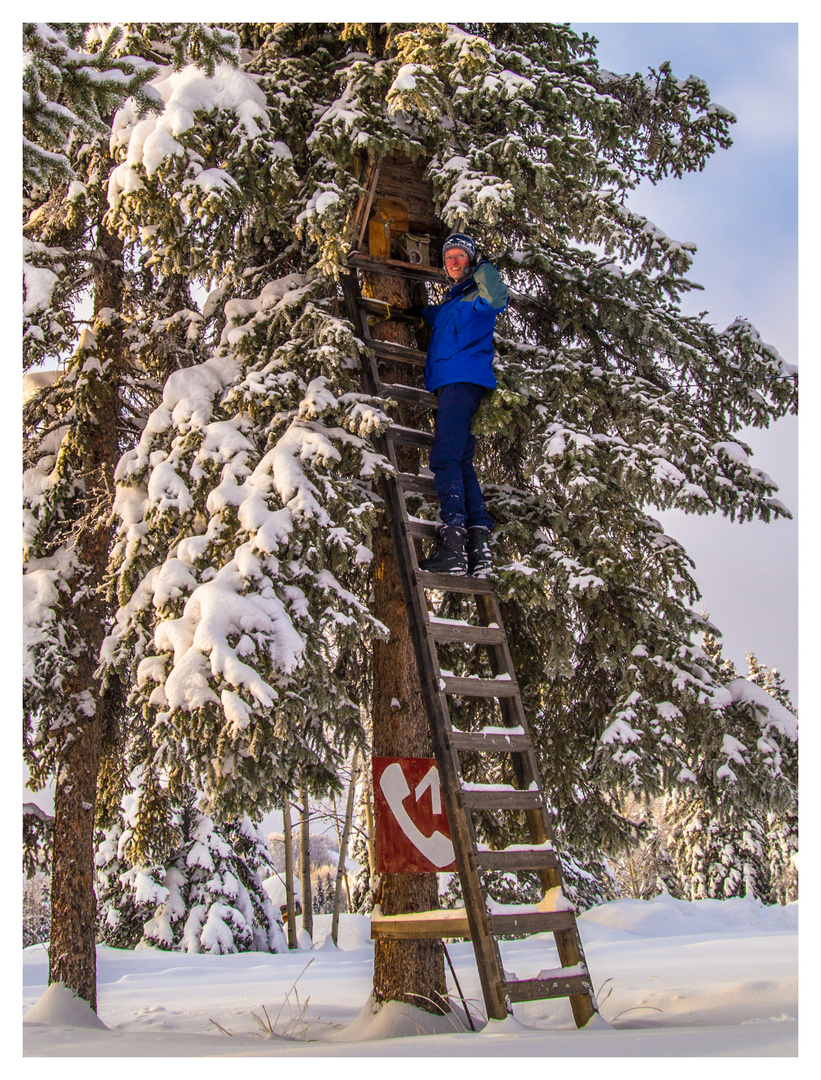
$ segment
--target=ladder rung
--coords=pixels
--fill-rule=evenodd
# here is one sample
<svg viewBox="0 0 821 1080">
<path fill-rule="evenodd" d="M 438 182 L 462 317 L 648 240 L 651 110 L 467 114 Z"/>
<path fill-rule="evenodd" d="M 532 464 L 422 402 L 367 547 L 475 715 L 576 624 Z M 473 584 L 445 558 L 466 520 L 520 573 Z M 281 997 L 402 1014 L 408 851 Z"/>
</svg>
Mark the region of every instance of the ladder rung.
<svg viewBox="0 0 821 1080">
<path fill-rule="evenodd" d="M 593 990 L 590 975 L 574 975 L 547 979 L 532 979 L 507 982 L 503 985 L 503 991 L 512 1003 L 561 997 L 568 997 L 582 994 L 587 995 L 592 994 Z"/>
<path fill-rule="evenodd" d="M 462 732 L 452 731 L 451 738 L 451 743 L 456 750 L 482 752 L 491 752 L 495 751 L 517 753 L 526 752 L 532 745 L 528 735 L 521 733 L 515 733 L 507 734 L 499 732 L 488 733 L 478 732 Z"/>
<path fill-rule="evenodd" d="M 371 915 L 371 937 L 398 939 L 463 937 L 471 937 L 467 914 L 464 908 L 411 913 L 393 916 Z M 533 912 L 535 913 L 490 915 L 488 919 L 492 934 L 533 933 L 572 930 L 575 925 L 575 918 L 572 912 Z M 511 984 L 523 986 L 523 981 Z M 527 980 L 534 983 L 540 980 Z"/>
<path fill-rule="evenodd" d="M 487 578 L 480 578 L 468 575 L 462 576 L 429 573 L 417 570 L 417 580 L 422 587 L 426 589 L 464 593 L 492 594 L 495 590 L 492 580 Z"/>
<path fill-rule="evenodd" d="M 495 935 L 515 933 L 531 934 L 574 929 L 576 922 L 574 913 L 570 911 L 550 912 L 510 913 L 491 915 L 489 919 L 490 930 Z"/>
<path fill-rule="evenodd" d="M 395 443 L 401 445 L 421 447 L 431 447 L 434 438 L 433 434 L 412 428 L 408 428 L 397 425 L 393 425 L 385 430 L 385 435 Z"/>
<path fill-rule="evenodd" d="M 462 623 L 443 623 L 430 621 L 428 629 L 430 635 L 435 641 L 487 645 L 502 644 L 506 639 L 505 632 L 499 627 L 478 626 Z"/>
<path fill-rule="evenodd" d="M 412 913 L 406 915 L 386 916 L 371 914 L 371 938 L 404 939 L 462 937 L 471 938 L 470 930 L 466 912 L 464 908 Z"/>
<path fill-rule="evenodd" d="M 409 519 L 406 523 L 406 529 L 409 534 L 416 537 L 432 539 L 436 537 L 437 533 L 437 522 L 432 522 L 424 521 L 417 519 Z"/>
<path fill-rule="evenodd" d="M 395 360 L 414 365 L 424 367 L 426 363 L 426 353 L 412 347 L 377 339 L 371 339 L 369 346 L 380 360 Z"/>
<path fill-rule="evenodd" d="M 548 869 L 559 868 L 559 861 L 555 851 L 541 847 L 529 850 L 520 850 L 480 851 L 476 853 L 476 865 L 479 870 L 503 870 L 514 871 Z"/>
<path fill-rule="evenodd" d="M 519 810 L 544 809 L 544 798 L 542 792 L 535 790 L 498 789 L 490 790 L 466 790 L 462 789 L 462 803 L 468 808 L 476 810 Z"/>
<path fill-rule="evenodd" d="M 377 392 L 379 396 L 415 406 L 435 409 L 438 408 L 438 399 L 435 394 L 413 387 L 397 384 L 388 384 L 377 382 Z"/>
<path fill-rule="evenodd" d="M 512 678 L 504 679 L 487 679 L 453 676 L 442 676 L 444 692 L 450 695 L 487 698 L 509 698 L 518 696 L 519 692 L 518 684 Z"/>
<path fill-rule="evenodd" d="M 414 280 L 439 282 L 445 285 L 451 284 L 444 270 L 438 268 L 405 262 L 400 260 L 388 259 L 378 259 L 372 256 L 357 251 L 349 252 L 347 261 L 350 266 L 377 273 L 384 273 L 408 278 Z"/>
<path fill-rule="evenodd" d="M 432 495 L 436 496 L 436 490 L 433 476 L 423 476 L 399 472 L 394 475 L 394 479 L 397 485 L 400 489 L 412 491 L 421 494 Z"/>
</svg>

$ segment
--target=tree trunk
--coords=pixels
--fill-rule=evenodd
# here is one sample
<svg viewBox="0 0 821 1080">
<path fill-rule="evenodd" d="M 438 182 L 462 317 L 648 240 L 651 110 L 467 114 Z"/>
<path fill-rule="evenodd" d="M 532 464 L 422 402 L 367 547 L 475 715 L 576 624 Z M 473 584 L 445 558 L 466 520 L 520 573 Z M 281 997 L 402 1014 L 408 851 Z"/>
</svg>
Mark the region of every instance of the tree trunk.
<svg viewBox="0 0 821 1080">
<path fill-rule="evenodd" d="M 287 920 L 288 949 L 297 949 L 296 916 L 294 898 L 294 870 L 292 825 L 289 800 L 283 799 L 283 833 L 285 856 L 285 869 Z"/>
<path fill-rule="evenodd" d="M 377 525 L 374 536 L 374 614 L 390 629 L 390 639 L 374 643 L 373 756 L 406 757 L 432 757 L 432 744 L 394 549 L 384 517 Z M 447 1009 L 442 941 L 420 940 L 397 941 L 379 940 L 375 941 L 373 994 L 375 1001 L 400 1000 L 437 1014 Z M 373 897 L 386 915 L 435 909 L 439 906 L 437 874 L 382 874 Z M 402 278 L 368 274 L 363 292 L 403 307 L 411 302 L 409 286 Z M 416 347 L 415 335 L 408 325 L 385 320 L 373 326 L 373 336 Z M 399 456 L 402 469 L 418 472 L 418 451 L 410 450 Z M 407 380 L 407 375 L 384 368 L 386 382 Z M 416 416 L 399 414 L 398 423 L 418 426 Z M 390 704 L 395 698 L 401 703 L 398 711 Z"/>
<path fill-rule="evenodd" d="M 379 528 L 374 545 L 375 577 L 375 614 L 391 631 L 390 640 L 374 645 L 374 695 L 373 752 L 375 756 L 402 757 L 430 757 L 432 750 L 427 714 L 424 708 L 403 598 L 391 540 L 386 528 Z M 439 1012 L 446 993 L 442 941 L 377 939 L 375 943 L 373 994 L 376 1001 L 400 1000 L 433 1012 Z M 428 910 L 438 907 L 438 880 L 435 874 L 382 874 L 373 897 L 386 915 Z M 390 706 L 394 697 L 401 703 L 398 711 Z"/>
<path fill-rule="evenodd" d="M 367 848 L 369 872 L 369 879 L 374 880 L 376 873 L 374 818 L 372 795 L 372 781 L 368 769 L 363 769 L 363 797 L 367 834 Z"/>
<path fill-rule="evenodd" d="M 313 912 L 311 878 L 310 849 L 310 820 L 308 790 L 302 789 L 301 794 L 303 805 L 300 827 L 300 878 L 302 897 L 302 928 L 313 938 Z"/>
<path fill-rule="evenodd" d="M 122 307 L 123 243 L 98 223 L 94 271 L 94 316 L 102 316 L 95 326 L 95 354 L 102 368 L 90 400 L 77 405 L 85 411 L 78 434 L 83 449 L 84 515 L 77 531 L 75 550 L 80 569 L 77 576 L 72 612 L 78 655 L 70 684 L 65 687 L 65 698 L 75 719 L 56 777 L 49 977 L 49 983 L 62 982 L 96 1009 L 96 899 L 94 889 L 94 834 L 97 785 L 101 756 L 104 702 L 96 672 L 100 658 L 100 648 L 107 629 L 107 604 L 102 588 L 108 560 L 114 470 L 119 456 L 118 435 L 119 404 L 118 385 L 125 363 L 122 332 L 116 318 Z"/>
<path fill-rule="evenodd" d="M 634 861 L 632 855 L 628 855 L 627 862 L 631 885 L 632 895 L 634 899 L 640 899 L 637 877 L 636 875 Z"/>
<path fill-rule="evenodd" d="M 342 883 L 345 878 L 345 867 L 348 844 L 351 830 L 355 797 L 355 791 L 359 766 L 359 749 L 353 753 L 350 783 L 347 797 L 344 824 L 341 836 L 333 905 L 332 928 L 331 933 L 333 944 L 337 945 L 339 919 L 341 902 Z"/>
</svg>

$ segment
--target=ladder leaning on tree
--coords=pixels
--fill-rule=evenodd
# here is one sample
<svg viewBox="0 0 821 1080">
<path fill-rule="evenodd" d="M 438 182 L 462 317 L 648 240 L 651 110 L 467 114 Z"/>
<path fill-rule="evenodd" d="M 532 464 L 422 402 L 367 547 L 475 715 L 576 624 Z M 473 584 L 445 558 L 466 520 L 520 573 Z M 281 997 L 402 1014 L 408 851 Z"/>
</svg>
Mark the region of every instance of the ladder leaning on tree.
<svg viewBox="0 0 821 1080">
<path fill-rule="evenodd" d="M 553 846 L 545 796 L 495 590 L 490 579 L 432 574 L 419 571 L 416 542 L 435 536 L 435 523 L 411 516 L 405 503 L 408 496 L 436 497 L 432 478 L 400 471 L 396 446 L 430 447 L 431 432 L 392 424 L 378 442 L 396 471 L 382 481 L 382 494 L 399 571 L 465 908 L 372 918 L 372 937 L 421 938 L 469 937 L 473 944 L 488 1018 L 504 1019 L 515 1002 L 568 997 L 577 1027 L 585 1025 L 598 1011 L 573 909 L 563 898 L 560 860 Z M 352 250 L 342 282 L 347 314 L 369 351 L 361 376 L 365 392 L 421 410 L 436 409 L 436 396 L 412 385 L 383 382 L 379 364 L 400 362 L 424 368 L 425 352 L 417 349 L 371 338 L 367 315 L 385 316 L 385 303 L 363 297 L 358 274 L 366 272 L 400 276 L 407 281 L 448 283 L 443 272 L 430 267 Z M 553 933 L 561 966 L 522 981 L 504 970 L 497 938 L 506 934 Z M 546 899 L 536 906 L 505 905 L 505 911 L 494 913 L 481 877 L 486 871 L 538 871 Z M 491 851 L 477 842 L 473 814 L 492 811 L 524 811 L 531 843 Z M 462 778 L 460 753 L 509 755 L 516 786 L 471 785 Z M 485 648 L 492 678 L 460 677 L 441 672 L 437 646 L 456 643 Z M 453 727 L 449 698 L 478 698 L 490 709 L 498 706 L 503 722 L 468 731 Z M 476 623 L 439 620 L 429 614 L 428 594 L 451 592 L 473 597 Z M 360 237 L 373 202 L 374 178 L 360 220 Z"/>
</svg>

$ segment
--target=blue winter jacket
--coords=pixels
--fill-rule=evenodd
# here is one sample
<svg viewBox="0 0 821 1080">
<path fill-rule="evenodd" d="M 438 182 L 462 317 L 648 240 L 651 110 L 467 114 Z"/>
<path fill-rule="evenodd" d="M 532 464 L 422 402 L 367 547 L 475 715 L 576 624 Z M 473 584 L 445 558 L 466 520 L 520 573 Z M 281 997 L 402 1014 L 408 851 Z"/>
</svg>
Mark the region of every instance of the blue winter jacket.
<svg viewBox="0 0 821 1080">
<path fill-rule="evenodd" d="M 434 391 L 442 386 L 456 382 L 470 382 L 493 389 L 497 385 L 493 369 L 493 335 L 496 317 L 508 304 L 508 290 L 494 266 L 486 260 L 479 263 L 473 275 L 453 285 L 442 304 L 425 307 L 422 312 L 425 323 L 434 329 L 427 352 L 425 384 L 428 391 Z"/>
</svg>

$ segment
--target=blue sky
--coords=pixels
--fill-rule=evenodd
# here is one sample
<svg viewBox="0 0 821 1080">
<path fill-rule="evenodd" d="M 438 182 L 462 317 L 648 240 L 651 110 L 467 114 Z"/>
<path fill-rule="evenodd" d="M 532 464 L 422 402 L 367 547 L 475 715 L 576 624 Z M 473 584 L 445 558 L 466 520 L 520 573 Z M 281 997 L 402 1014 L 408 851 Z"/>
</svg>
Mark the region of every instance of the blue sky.
<svg viewBox="0 0 821 1080">
<path fill-rule="evenodd" d="M 574 31 L 586 31 L 599 39 L 599 64 L 616 72 L 642 72 L 669 59 L 676 76 L 698 75 L 708 83 L 712 99 L 736 114 L 732 148 L 716 153 L 701 173 L 641 187 L 628 202 L 675 239 L 696 242 L 698 250 L 689 278 L 705 287 L 684 300 L 685 311 L 708 311 L 708 319 L 721 330 L 737 316 L 747 317 L 789 363 L 798 363 L 798 31 L 797 23 L 570 23 Z M 761 662 L 780 670 L 796 704 L 798 700 L 798 519 L 797 420 L 789 417 L 763 432 L 746 430 L 741 437 L 754 449 L 753 463 L 779 483 L 779 497 L 794 513 L 794 521 L 734 524 L 720 518 L 692 517 L 677 512 L 659 515 L 666 530 L 682 542 L 696 562 L 695 575 L 703 594 L 702 604 L 724 635 L 724 652 L 746 673 L 746 651 L 754 651 Z"/>
</svg>

